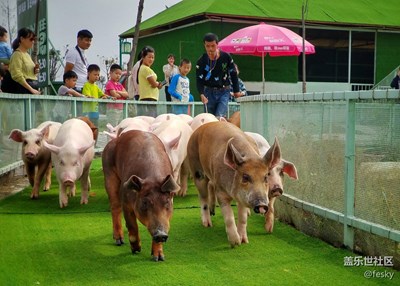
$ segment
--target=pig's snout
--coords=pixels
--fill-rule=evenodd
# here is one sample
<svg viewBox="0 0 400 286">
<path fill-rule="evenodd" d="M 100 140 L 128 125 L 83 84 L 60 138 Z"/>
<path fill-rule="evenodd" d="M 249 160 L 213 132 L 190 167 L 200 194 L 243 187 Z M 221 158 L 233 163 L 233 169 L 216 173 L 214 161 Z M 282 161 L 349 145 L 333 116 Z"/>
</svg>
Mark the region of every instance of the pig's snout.
<svg viewBox="0 0 400 286">
<path fill-rule="evenodd" d="M 280 186 L 276 185 L 270 190 L 270 193 L 272 197 L 277 197 L 283 194 L 283 190 Z"/>
<path fill-rule="evenodd" d="M 255 213 L 259 213 L 263 214 L 267 212 L 268 210 L 268 204 L 265 204 L 264 201 L 257 200 L 255 205 L 253 209 Z"/>
<path fill-rule="evenodd" d="M 63 184 L 66 186 L 72 187 L 74 185 L 74 181 L 71 179 L 67 179 L 63 181 Z"/>
<path fill-rule="evenodd" d="M 166 232 L 159 230 L 157 230 L 153 235 L 153 241 L 157 243 L 162 243 L 166 242 L 168 238 L 168 234 Z"/>
<path fill-rule="evenodd" d="M 27 152 L 26 154 L 25 152 L 25 157 L 28 159 L 34 159 L 36 156 L 36 154 L 32 152 Z"/>
</svg>

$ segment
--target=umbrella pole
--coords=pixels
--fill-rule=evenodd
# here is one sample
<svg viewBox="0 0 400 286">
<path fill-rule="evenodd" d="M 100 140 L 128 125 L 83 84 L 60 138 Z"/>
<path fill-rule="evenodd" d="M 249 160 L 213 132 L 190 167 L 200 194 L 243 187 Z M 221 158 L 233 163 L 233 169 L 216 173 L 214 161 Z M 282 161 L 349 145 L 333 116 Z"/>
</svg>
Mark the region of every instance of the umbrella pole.
<svg viewBox="0 0 400 286">
<path fill-rule="evenodd" d="M 263 83 L 262 86 L 263 94 L 265 94 L 265 79 L 264 64 L 264 56 L 265 56 L 263 52 L 262 55 L 262 79 Z"/>
</svg>

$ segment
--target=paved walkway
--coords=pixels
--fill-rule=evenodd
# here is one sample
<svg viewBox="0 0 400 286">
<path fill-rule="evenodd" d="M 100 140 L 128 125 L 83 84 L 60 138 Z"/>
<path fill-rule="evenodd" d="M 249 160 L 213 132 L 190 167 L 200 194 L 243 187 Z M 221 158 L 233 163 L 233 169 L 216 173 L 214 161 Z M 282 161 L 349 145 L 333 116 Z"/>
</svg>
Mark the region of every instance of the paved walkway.
<svg viewBox="0 0 400 286">
<path fill-rule="evenodd" d="M 0 200 L 8 196 L 20 191 L 26 187 L 29 186 L 28 178 L 25 176 L 23 167 L 14 171 L 13 174 L 3 175 L 5 176 L 0 177 Z"/>
</svg>

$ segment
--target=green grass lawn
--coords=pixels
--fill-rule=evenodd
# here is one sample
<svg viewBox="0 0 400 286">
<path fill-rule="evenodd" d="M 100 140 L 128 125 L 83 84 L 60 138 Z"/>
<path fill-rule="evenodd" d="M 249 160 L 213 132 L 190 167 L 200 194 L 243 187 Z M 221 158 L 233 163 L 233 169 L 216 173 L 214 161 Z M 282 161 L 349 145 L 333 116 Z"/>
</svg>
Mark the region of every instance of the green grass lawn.
<svg viewBox="0 0 400 286">
<path fill-rule="evenodd" d="M 214 228 L 205 228 L 201 225 L 199 205 L 195 188 L 192 184 L 187 197 L 174 199 L 174 214 L 171 224 L 170 237 L 164 247 L 166 261 L 156 263 L 152 261 L 150 256 L 151 238 L 146 229 L 141 225 L 142 253 L 131 255 L 129 243 L 119 247 L 115 246 L 112 236 L 112 226 L 107 197 L 103 185 L 103 179 L 100 159 L 96 159 L 92 165 L 92 190 L 88 205 L 80 205 L 80 194 L 79 189 L 76 197 L 70 198 L 68 208 L 59 209 L 58 198 L 58 187 L 55 178 L 51 191 L 40 194 L 40 199 L 36 201 L 29 200 L 31 187 L 15 195 L 0 201 L 0 285 L 259 285 L 399 285 L 400 273 L 390 268 L 378 267 L 347 267 L 343 265 L 344 257 L 357 255 L 342 249 L 338 249 L 315 238 L 309 237 L 284 224 L 276 222 L 273 234 L 266 234 L 263 227 L 264 221 L 262 216 L 256 215 L 249 216 L 248 229 L 250 243 L 231 249 L 227 240 L 222 216 L 219 209 L 213 220 Z M 393 279 L 377 278 L 365 279 L 364 274 L 366 270 L 395 273 Z"/>
</svg>

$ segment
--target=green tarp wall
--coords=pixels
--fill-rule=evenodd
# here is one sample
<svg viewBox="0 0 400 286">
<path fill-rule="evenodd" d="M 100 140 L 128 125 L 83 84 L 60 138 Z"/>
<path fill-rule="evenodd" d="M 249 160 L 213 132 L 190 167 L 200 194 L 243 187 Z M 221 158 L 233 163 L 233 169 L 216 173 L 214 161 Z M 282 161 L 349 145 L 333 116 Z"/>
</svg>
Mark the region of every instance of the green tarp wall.
<svg viewBox="0 0 400 286">
<path fill-rule="evenodd" d="M 220 39 L 241 28 L 247 25 L 208 21 L 168 32 L 140 38 L 137 50 L 138 52 L 146 45 L 152 46 L 156 52 L 156 58 L 152 68 L 156 73 L 159 80 L 164 78 L 162 70 L 162 66 L 167 63 L 167 58 L 168 54 L 173 53 L 176 58 L 175 62 L 178 66 L 181 58 L 188 58 L 192 63 L 192 69 L 189 75 L 191 92 L 195 98 L 195 100 L 199 100 L 199 95 L 196 88 L 195 77 L 197 59 L 205 52 L 202 38 L 206 33 L 211 32 L 216 33 Z M 265 75 L 266 81 L 287 82 L 297 82 L 298 78 L 298 57 L 273 57 L 265 56 Z M 240 78 L 244 81 L 262 81 L 262 61 L 261 57 L 232 55 L 240 70 Z"/>
<path fill-rule="evenodd" d="M 376 65 L 376 74 L 375 83 L 378 83 L 398 66 L 400 65 L 400 54 L 399 50 L 400 44 L 400 34 L 396 33 L 390 33 L 380 32 L 377 34 Z"/>
</svg>

